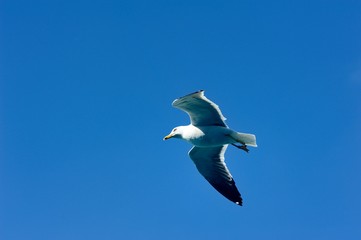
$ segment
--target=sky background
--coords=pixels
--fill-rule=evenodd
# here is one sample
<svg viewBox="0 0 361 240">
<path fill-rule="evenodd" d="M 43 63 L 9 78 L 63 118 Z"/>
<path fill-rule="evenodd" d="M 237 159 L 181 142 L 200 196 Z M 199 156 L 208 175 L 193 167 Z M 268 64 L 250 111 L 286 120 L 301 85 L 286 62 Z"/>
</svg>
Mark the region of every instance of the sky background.
<svg viewBox="0 0 361 240">
<path fill-rule="evenodd" d="M 256 1 L 42 1 L 1 0 L 0 5 L 0 238 L 5 240 L 158 239 L 361 239 L 361 2 L 356 0 Z M 249 154 L 232 147 L 226 152 L 226 162 L 244 199 L 244 207 L 239 207 L 218 194 L 201 176 L 187 155 L 190 145 L 178 140 L 162 141 L 174 126 L 189 124 L 188 115 L 171 106 L 173 99 L 204 88 L 206 96 L 220 106 L 229 126 L 238 131 L 256 134 L 259 148 L 251 148 Z"/>
</svg>

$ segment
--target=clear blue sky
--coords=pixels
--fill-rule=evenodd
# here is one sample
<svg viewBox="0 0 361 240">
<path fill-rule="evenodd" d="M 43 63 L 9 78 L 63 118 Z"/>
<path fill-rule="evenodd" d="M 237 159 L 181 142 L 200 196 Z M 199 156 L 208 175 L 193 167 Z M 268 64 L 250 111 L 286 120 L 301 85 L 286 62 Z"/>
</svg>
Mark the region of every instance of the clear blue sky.
<svg viewBox="0 0 361 240">
<path fill-rule="evenodd" d="M 3 0 L 0 4 L 0 238 L 6 240 L 155 239 L 361 239 L 361 22 L 361 1 L 250 1 L 31 1 Z M 226 160 L 244 199 L 244 207 L 238 207 L 217 193 L 200 175 L 187 154 L 191 146 L 181 141 L 161 140 L 174 126 L 188 124 L 188 115 L 170 106 L 173 99 L 204 88 L 206 96 L 218 104 L 234 130 L 256 134 L 259 146 L 246 153 L 230 146 L 226 154 Z"/>
</svg>

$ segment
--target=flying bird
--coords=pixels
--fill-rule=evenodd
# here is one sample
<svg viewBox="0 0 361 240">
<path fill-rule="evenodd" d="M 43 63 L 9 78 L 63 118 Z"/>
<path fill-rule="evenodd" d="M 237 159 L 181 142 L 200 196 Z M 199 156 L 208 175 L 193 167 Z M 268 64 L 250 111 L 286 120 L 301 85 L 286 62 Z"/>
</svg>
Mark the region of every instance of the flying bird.
<svg viewBox="0 0 361 240">
<path fill-rule="evenodd" d="M 242 197 L 236 186 L 232 176 L 225 163 L 224 154 L 229 144 L 248 152 L 247 146 L 257 147 L 255 135 L 237 132 L 229 128 L 225 122 L 226 119 L 221 112 L 218 106 L 206 97 L 203 90 L 186 95 L 173 101 L 172 106 L 186 112 L 190 118 L 190 124 L 186 126 L 179 126 L 174 128 L 171 133 L 164 137 L 164 140 L 175 138 L 183 139 L 193 145 L 188 154 L 195 164 L 197 169 L 214 188 L 225 197 L 238 205 L 242 206 Z"/>
</svg>

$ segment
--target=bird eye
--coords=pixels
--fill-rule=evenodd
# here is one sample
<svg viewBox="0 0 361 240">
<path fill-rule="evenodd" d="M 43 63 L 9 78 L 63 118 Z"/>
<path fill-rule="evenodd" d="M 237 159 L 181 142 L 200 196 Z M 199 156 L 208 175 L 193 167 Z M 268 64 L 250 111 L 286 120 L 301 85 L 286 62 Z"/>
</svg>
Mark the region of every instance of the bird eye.
<svg viewBox="0 0 361 240">
<path fill-rule="evenodd" d="M 174 132 L 178 129 L 176 128 L 174 128 L 173 131 Z"/>
</svg>

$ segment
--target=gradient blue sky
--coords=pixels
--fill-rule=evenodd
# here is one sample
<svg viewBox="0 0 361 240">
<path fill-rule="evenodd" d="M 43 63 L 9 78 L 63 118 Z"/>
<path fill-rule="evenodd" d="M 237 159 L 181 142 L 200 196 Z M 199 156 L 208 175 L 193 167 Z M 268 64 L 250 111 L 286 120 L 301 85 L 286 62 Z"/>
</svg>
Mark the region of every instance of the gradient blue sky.
<svg viewBox="0 0 361 240">
<path fill-rule="evenodd" d="M 0 6 L 0 237 L 5 240 L 156 239 L 361 239 L 361 25 L 361 1 L 305 1 L 32 1 L 2 0 Z M 230 147 L 226 154 L 227 163 L 244 198 L 244 207 L 238 207 L 217 193 L 200 175 L 187 155 L 190 145 L 176 140 L 163 142 L 162 138 L 176 125 L 188 124 L 188 115 L 170 106 L 173 99 L 203 88 L 207 96 L 220 106 L 229 126 L 239 131 L 256 134 L 259 146 L 248 153 Z"/>
</svg>

